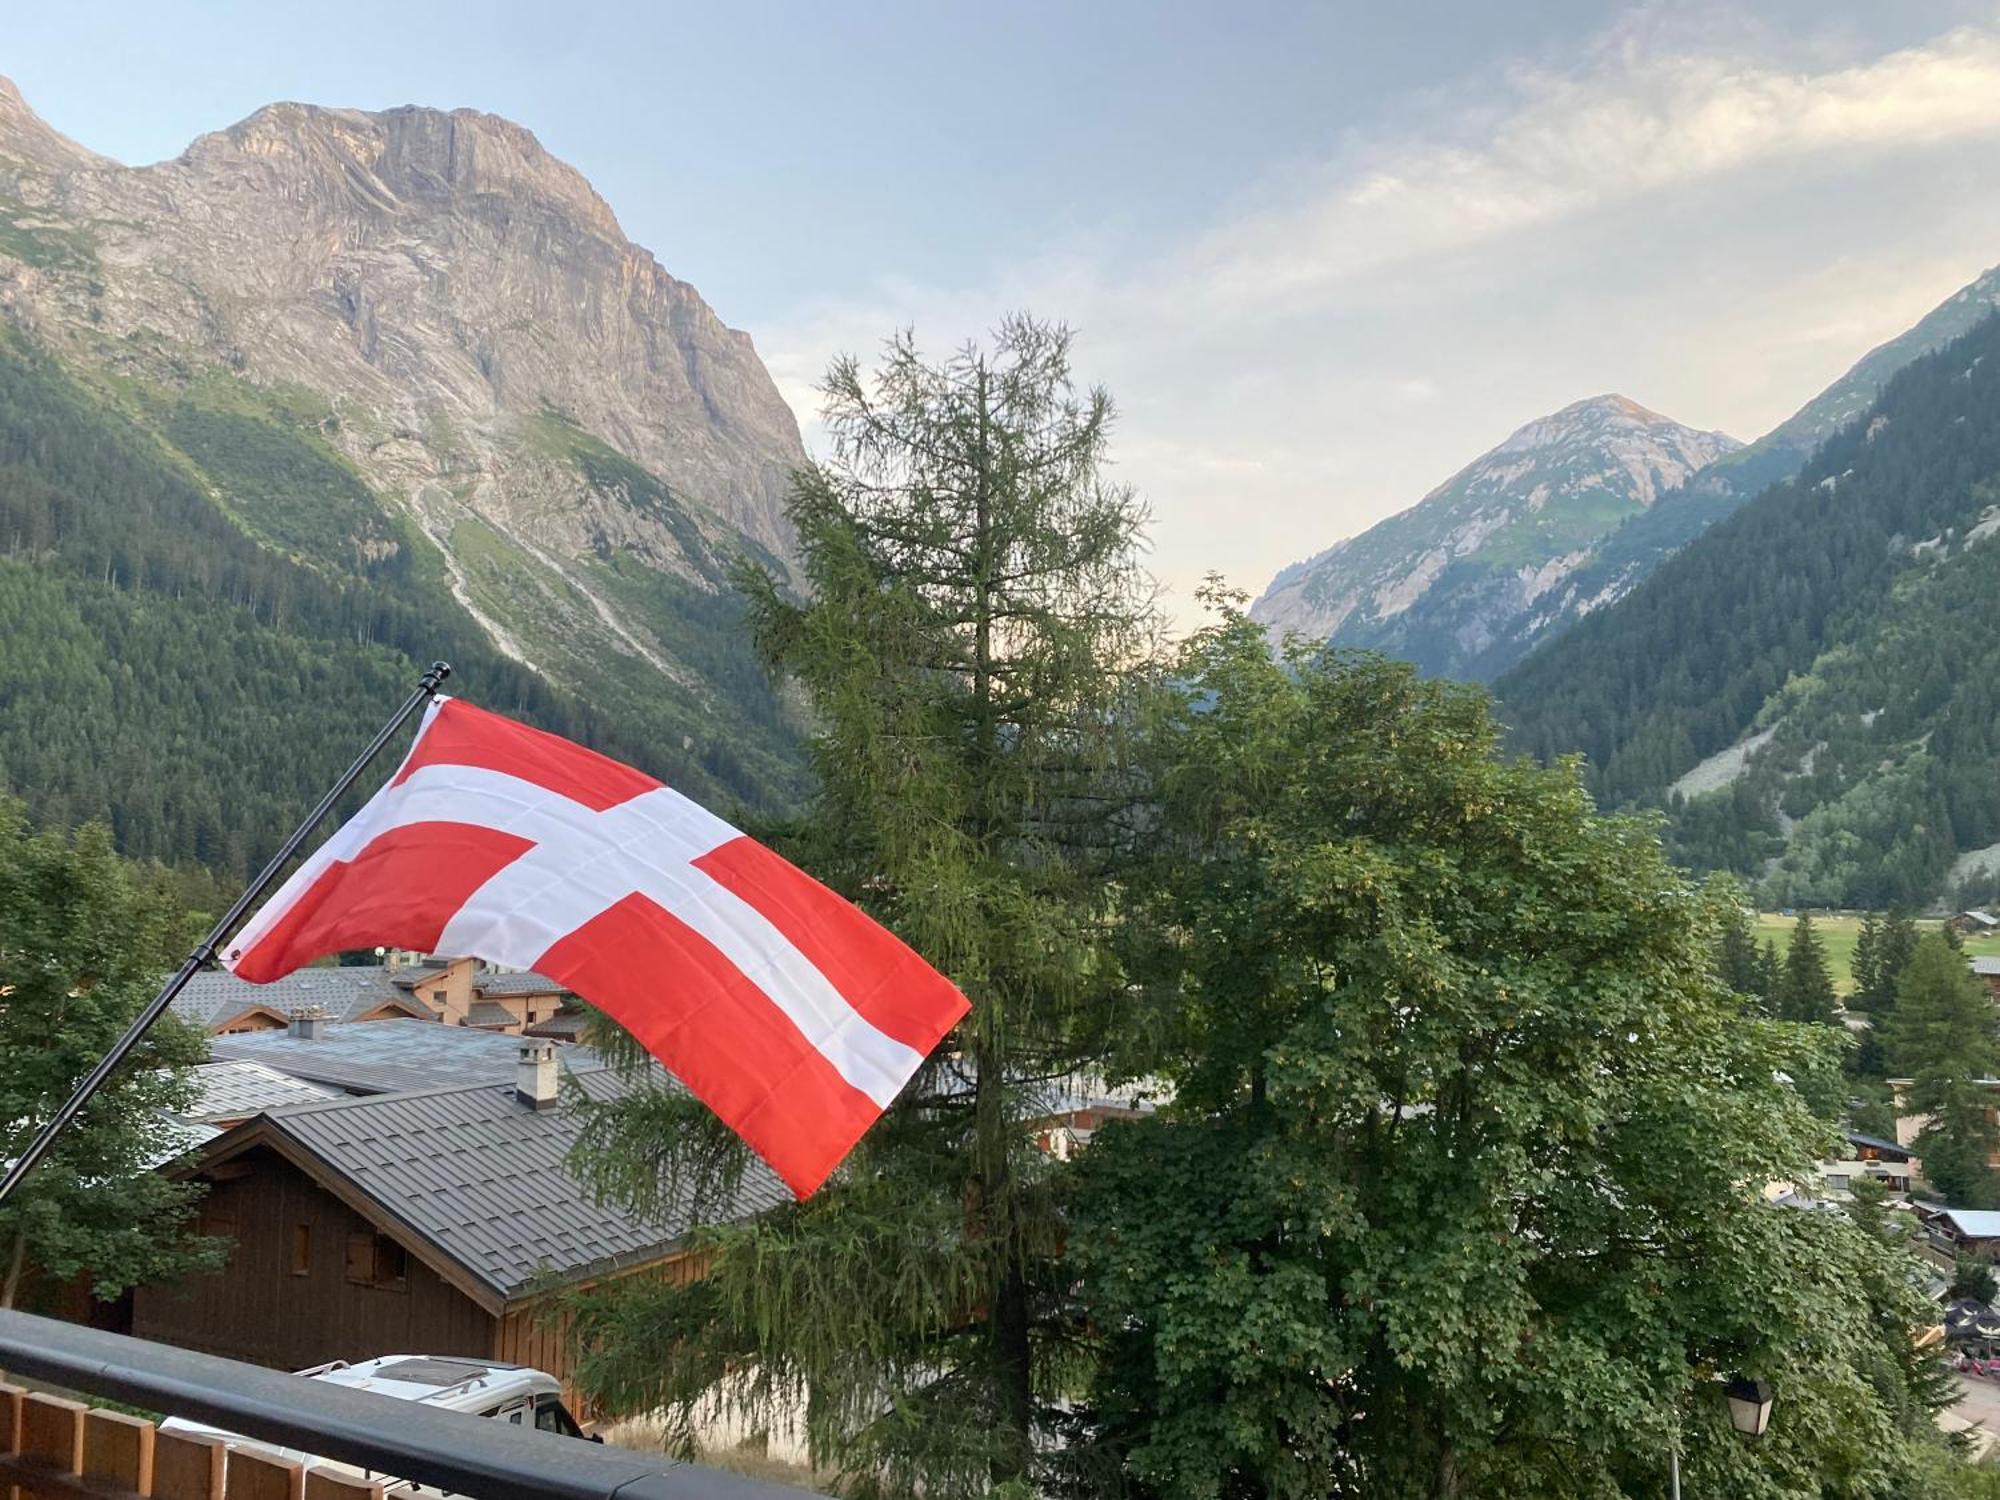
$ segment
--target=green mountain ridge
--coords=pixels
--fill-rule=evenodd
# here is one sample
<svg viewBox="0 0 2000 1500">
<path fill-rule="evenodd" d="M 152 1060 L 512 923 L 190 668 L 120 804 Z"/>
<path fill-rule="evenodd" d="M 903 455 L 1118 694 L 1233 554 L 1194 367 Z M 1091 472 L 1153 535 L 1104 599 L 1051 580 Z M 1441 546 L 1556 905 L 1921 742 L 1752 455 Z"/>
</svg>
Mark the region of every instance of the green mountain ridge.
<svg viewBox="0 0 2000 1500">
<path fill-rule="evenodd" d="M 1588 617 L 1496 684 L 1517 746 L 1542 758 L 1580 750 L 1593 791 L 1608 804 L 1665 807 L 1677 855 L 1694 867 L 1732 869 L 1756 882 L 1763 899 L 1781 904 L 1864 905 L 1929 901 L 1947 894 L 1964 857 L 2000 841 L 2000 427 L 2000 318 L 1988 315 L 1957 340 L 1903 365 L 1873 402 L 1824 442 L 1796 477 L 1771 486 L 1665 562 L 1624 599 Z"/>
</svg>

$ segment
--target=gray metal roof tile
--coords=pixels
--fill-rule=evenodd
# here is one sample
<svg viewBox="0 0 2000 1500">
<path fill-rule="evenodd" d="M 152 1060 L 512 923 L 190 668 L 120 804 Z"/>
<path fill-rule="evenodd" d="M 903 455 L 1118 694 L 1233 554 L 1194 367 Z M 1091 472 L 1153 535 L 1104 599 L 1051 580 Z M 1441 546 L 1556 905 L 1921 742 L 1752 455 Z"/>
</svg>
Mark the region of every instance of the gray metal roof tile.
<svg viewBox="0 0 2000 1500">
<path fill-rule="evenodd" d="M 535 1111 L 520 1101 L 510 1085 L 472 1085 L 273 1109 L 266 1119 L 331 1169 L 343 1173 L 394 1216 L 504 1296 L 518 1294 L 548 1268 L 571 1280 L 612 1264 L 634 1263 L 669 1252 L 692 1227 L 684 1211 L 647 1223 L 614 1207 L 596 1204 L 566 1166 L 579 1123 L 568 1108 Z M 731 1213 L 744 1217 L 790 1201 L 786 1189 L 760 1164 L 753 1164 Z M 599 1066 L 571 1076 L 592 1093 L 630 1086 Z"/>
</svg>

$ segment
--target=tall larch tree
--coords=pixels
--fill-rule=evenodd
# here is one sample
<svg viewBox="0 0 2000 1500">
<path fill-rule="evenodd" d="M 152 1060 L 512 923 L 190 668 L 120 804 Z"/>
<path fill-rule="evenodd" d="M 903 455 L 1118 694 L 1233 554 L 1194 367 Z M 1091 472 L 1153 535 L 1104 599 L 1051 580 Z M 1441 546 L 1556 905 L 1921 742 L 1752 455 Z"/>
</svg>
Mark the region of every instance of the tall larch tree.
<svg viewBox="0 0 2000 1500">
<path fill-rule="evenodd" d="M 898 336 L 871 377 L 851 358 L 834 364 L 824 388 L 832 459 L 799 475 L 789 510 L 803 561 L 803 600 L 776 576 L 745 576 L 759 641 L 775 673 L 805 696 L 819 796 L 787 845 L 804 866 L 872 911 L 959 984 L 973 1005 L 965 1022 L 825 1189 L 793 1210 L 706 1237 L 707 1276 L 688 1289 L 636 1288 L 582 1306 L 583 1381 L 614 1410 L 667 1409 L 687 1441 L 696 1404 L 718 1387 L 746 1423 L 771 1422 L 802 1401 L 812 1452 L 859 1493 L 950 1498 L 1030 1485 L 1074 1370 L 1062 1217 L 1063 1166 L 1036 1148 L 1032 1126 L 1055 1088 L 1099 1051 L 1125 983 L 1108 941 L 1132 794 L 1123 741 L 1133 718 L 1121 698 L 1152 647 L 1151 587 L 1135 562 L 1143 511 L 1102 469 L 1113 409 L 1104 392 L 1073 387 L 1068 332 L 1023 318 L 939 364 Z M 602 1115 L 585 1150 L 603 1184 L 642 1205 L 696 1182 L 727 1179 L 713 1153 L 687 1177 L 687 1115 L 645 1096 Z"/>
</svg>

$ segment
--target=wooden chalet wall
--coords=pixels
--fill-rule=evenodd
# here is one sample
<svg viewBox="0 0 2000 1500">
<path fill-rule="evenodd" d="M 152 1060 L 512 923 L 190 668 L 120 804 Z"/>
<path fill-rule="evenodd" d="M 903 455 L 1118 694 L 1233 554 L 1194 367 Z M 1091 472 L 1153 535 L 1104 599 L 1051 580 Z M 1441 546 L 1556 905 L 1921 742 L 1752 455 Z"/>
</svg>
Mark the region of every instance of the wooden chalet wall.
<svg viewBox="0 0 2000 1500">
<path fill-rule="evenodd" d="M 298 1369 L 336 1358 L 352 1361 L 394 1353 L 454 1354 L 491 1358 L 495 1348 L 497 1319 L 411 1254 L 404 1256 L 401 1286 L 357 1285 L 347 1276 L 351 1237 L 375 1235 L 375 1226 L 275 1152 L 260 1147 L 224 1165 L 203 1203 L 202 1229 L 236 1240 L 228 1265 L 223 1272 L 139 1288 L 133 1298 L 133 1335 L 276 1368 Z M 293 1274 L 295 1247 L 301 1225 L 310 1240 L 304 1275 Z"/>
</svg>

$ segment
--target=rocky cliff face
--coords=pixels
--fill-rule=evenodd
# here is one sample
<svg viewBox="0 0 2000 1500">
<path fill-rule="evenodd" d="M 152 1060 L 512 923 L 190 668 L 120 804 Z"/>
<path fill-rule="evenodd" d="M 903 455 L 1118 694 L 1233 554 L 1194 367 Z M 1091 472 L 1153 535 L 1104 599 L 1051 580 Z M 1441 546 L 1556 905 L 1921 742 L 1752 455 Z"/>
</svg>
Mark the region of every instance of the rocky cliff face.
<svg viewBox="0 0 2000 1500">
<path fill-rule="evenodd" d="M 1437 675 L 1489 680 L 1534 646 L 1547 624 L 1547 600 L 1593 560 L 1621 526 L 1679 488 L 1694 472 L 1741 445 L 1724 433 L 1695 431 L 1614 394 L 1580 402 L 1526 425 L 1407 510 L 1281 573 L 1252 607 L 1252 616 L 1280 632 L 1389 651 Z"/>
<path fill-rule="evenodd" d="M 803 456 L 796 425 L 745 334 L 725 326 L 694 290 L 625 237 L 605 201 L 522 127 L 480 112 L 405 108 L 373 113 L 279 103 L 195 142 L 175 160 L 131 169 L 94 155 L 47 128 L 8 85 L 0 89 L 0 305 L 14 326 L 142 413 L 223 406 L 294 424 L 337 453 L 439 550 L 454 591 L 507 651 L 575 686 L 607 654 L 689 683 L 697 674 L 675 637 L 673 590 L 718 591 L 727 554 L 742 545 L 781 557 L 789 545 L 781 508 L 788 472 Z"/>
</svg>

